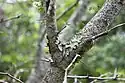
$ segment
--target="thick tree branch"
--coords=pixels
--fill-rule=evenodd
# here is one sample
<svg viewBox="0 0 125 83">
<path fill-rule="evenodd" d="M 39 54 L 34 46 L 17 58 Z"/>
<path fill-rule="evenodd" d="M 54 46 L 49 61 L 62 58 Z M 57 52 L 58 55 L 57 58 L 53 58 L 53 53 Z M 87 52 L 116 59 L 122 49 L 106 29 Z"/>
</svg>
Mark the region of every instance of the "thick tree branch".
<svg viewBox="0 0 125 83">
<path fill-rule="evenodd" d="M 50 0 L 49 6 L 48 9 L 46 8 L 44 9 L 47 9 L 46 12 L 46 19 L 45 17 L 46 21 L 46 29 L 48 41 L 49 50 L 51 55 L 51 57 L 53 61 L 51 64 L 51 67 L 50 67 L 42 80 L 42 82 L 40 83 L 61 83 L 59 82 L 63 81 L 64 71 L 61 70 L 61 68 L 59 68 L 57 64 L 62 56 L 59 55 L 62 55 L 59 49 L 57 43 L 56 45 L 57 35 L 58 32 L 57 31 L 56 20 L 55 16 L 56 18 L 55 5 L 55 0 Z"/>
<path fill-rule="evenodd" d="M 56 0 L 50 0 L 48 4 L 47 2 L 46 5 L 50 5 L 45 8 L 46 10 L 46 19 L 45 17 L 46 22 L 45 27 L 46 25 L 46 29 L 48 41 L 49 50 L 52 57 L 53 59 L 55 58 L 53 58 L 54 54 L 58 49 L 57 45 L 55 44 L 57 37 L 57 30 L 56 19 L 56 15 L 55 6 Z"/>
<path fill-rule="evenodd" d="M 59 49 L 57 44 L 56 43 L 58 31 L 57 32 L 56 19 L 56 15 L 55 6 L 56 0 L 50 0 L 49 6 L 47 10 L 46 11 L 46 27 L 47 37 L 48 41 L 49 51 L 51 55 L 51 57 L 53 61 L 52 65 L 57 67 L 59 65 L 55 64 L 61 61 L 59 60 L 61 60 L 63 56 L 59 56 L 62 55 L 61 51 Z"/>
<path fill-rule="evenodd" d="M 65 54 L 64 58 L 60 64 L 61 67 L 65 68 L 69 65 L 67 64 L 70 63 L 73 59 L 75 57 L 76 53 L 81 54 L 82 52 L 82 54 L 87 51 L 91 48 L 93 44 L 92 42 L 92 40 L 93 42 L 92 37 L 97 35 L 106 31 L 108 26 L 109 26 L 118 14 L 125 4 L 125 0 L 107 0 L 104 5 L 101 9 L 87 24 L 82 30 L 83 31 L 81 31 L 72 38 L 71 41 L 63 45 L 63 47 L 61 46 Z"/>
</svg>

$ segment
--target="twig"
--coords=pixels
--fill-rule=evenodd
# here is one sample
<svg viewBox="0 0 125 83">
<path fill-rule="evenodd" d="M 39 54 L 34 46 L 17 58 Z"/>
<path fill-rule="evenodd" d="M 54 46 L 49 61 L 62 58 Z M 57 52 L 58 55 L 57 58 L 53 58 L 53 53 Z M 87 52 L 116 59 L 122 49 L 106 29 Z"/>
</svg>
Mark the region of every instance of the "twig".
<svg viewBox="0 0 125 83">
<path fill-rule="evenodd" d="M 57 17 L 57 21 L 60 20 L 61 16 L 62 17 L 70 10 L 78 4 L 79 0 L 75 0 L 77 1 L 74 3 L 69 7 L 65 10 Z"/>
<path fill-rule="evenodd" d="M 50 58 L 41 58 L 41 61 L 49 62 L 53 62 L 54 61 Z"/>
<path fill-rule="evenodd" d="M 119 24 L 108 30 L 96 35 L 92 37 L 92 40 L 94 40 L 102 36 L 106 35 L 111 31 L 121 26 L 125 25 L 125 23 L 120 23 L 122 24 Z"/>
<path fill-rule="evenodd" d="M 110 31 L 121 26 L 125 25 L 125 23 L 120 23 L 122 24 L 119 24 L 110 29 Z"/>
<path fill-rule="evenodd" d="M 111 77 L 112 73 L 110 72 L 103 74 L 98 77 L 101 78 L 108 76 L 107 75 L 109 76 L 110 75 Z M 91 82 L 92 83 L 94 83 L 98 81 L 97 79 L 96 79 Z"/>
<path fill-rule="evenodd" d="M 68 78 L 72 78 L 85 79 L 91 79 L 95 80 L 93 79 L 102 80 L 114 80 L 121 81 L 125 81 L 125 78 L 120 78 L 116 77 L 118 78 L 112 77 L 107 77 L 101 78 L 103 77 L 98 77 L 86 76 L 67 76 Z"/>
<path fill-rule="evenodd" d="M 7 19 L 0 20 L 0 23 L 7 22 L 7 21 L 17 19 L 21 17 L 23 15 L 21 14 L 18 15 Z"/>
<path fill-rule="evenodd" d="M 14 75 L 15 78 L 17 78 L 17 77 L 20 73 L 27 72 L 29 71 L 25 69 L 18 69 Z M 14 79 L 11 81 L 14 83 L 17 81 Z M 20 77 L 19 76 L 19 78 L 20 78 Z"/>
<path fill-rule="evenodd" d="M 114 78 L 117 78 L 118 76 L 117 72 L 117 68 L 115 68 L 114 73 Z"/>
<path fill-rule="evenodd" d="M 78 83 L 78 79 L 76 78 L 74 78 L 74 83 Z"/>
<path fill-rule="evenodd" d="M 9 83 L 3 80 L 0 80 L 0 83 Z"/>
<path fill-rule="evenodd" d="M 65 70 L 65 74 L 63 83 L 67 83 L 67 79 L 68 69 L 72 66 L 75 61 L 76 61 L 77 57 L 81 56 L 77 54 L 76 55 L 72 61 Z"/>
<path fill-rule="evenodd" d="M 61 33 L 61 31 L 63 31 L 66 27 L 70 25 L 69 23 L 65 23 L 65 24 L 61 29 L 60 31 L 59 29 L 59 33 L 58 31 L 57 35 Z"/>
<path fill-rule="evenodd" d="M 19 79 L 15 77 L 8 73 L 0 72 L 0 75 L 6 75 L 13 79 L 14 79 L 19 82 L 21 83 L 25 83 L 23 82 Z"/>
</svg>

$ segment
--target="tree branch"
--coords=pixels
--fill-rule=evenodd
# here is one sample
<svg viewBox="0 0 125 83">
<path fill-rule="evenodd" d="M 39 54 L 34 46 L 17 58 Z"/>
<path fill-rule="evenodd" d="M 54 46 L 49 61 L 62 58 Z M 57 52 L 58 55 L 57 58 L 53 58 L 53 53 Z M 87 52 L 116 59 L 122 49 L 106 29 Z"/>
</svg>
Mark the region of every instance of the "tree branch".
<svg viewBox="0 0 125 83">
<path fill-rule="evenodd" d="M 65 52 L 64 56 L 65 54 L 64 58 L 60 64 L 62 64 L 59 66 L 63 66 L 61 67 L 66 68 L 68 66 L 75 56 L 76 53 L 81 54 L 82 54 L 87 51 L 92 47 L 93 43 L 93 41 L 92 43 L 93 39 L 95 39 L 101 36 L 102 36 L 108 32 L 104 32 L 108 29 L 107 28 L 112 22 L 118 14 L 123 7 L 125 3 L 124 4 L 125 0 L 107 0 L 104 5 L 101 9 L 87 24 L 83 29 L 70 40 L 70 42 L 68 42 L 65 44 L 63 44 L 63 48 L 62 46 L 62 44 L 59 45 L 60 48 L 61 46 L 63 50 L 64 49 L 63 51 L 65 51 L 64 54 Z"/>
<path fill-rule="evenodd" d="M 75 79 L 77 78 L 77 79 L 91 79 L 95 81 L 92 81 L 91 83 L 95 83 L 97 80 L 116 80 L 116 81 L 125 81 L 125 78 L 119 78 L 117 73 L 117 68 L 116 67 L 113 74 L 114 74 L 113 77 L 103 77 L 110 73 L 103 74 L 98 77 L 89 76 L 88 74 L 87 76 L 67 76 L 68 78 L 74 78 Z M 110 74 L 111 74 L 111 73 Z"/>
<path fill-rule="evenodd" d="M 122 24 L 119 24 L 108 30 L 96 35 L 91 38 L 90 39 L 94 40 L 98 38 L 106 35 L 113 30 L 121 26 L 125 25 L 125 23 L 120 23 Z"/>
<path fill-rule="evenodd" d="M 22 15 L 23 14 L 19 14 L 19 15 L 6 19 L 0 20 L 0 23 L 6 22 L 12 20 L 20 18 Z"/>
<path fill-rule="evenodd" d="M 76 54 L 76 55 L 72 61 L 65 70 L 65 74 L 63 83 L 67 83 L 67 77 L 69 68 L 72 66 L 75 61 L 76 61 L 77 57 L 80 57 L 80 55 Z"/>
<path fill-rule="evenodd" d="M 79 0 L 79 4 L 78 8 L 75 9 L 75 10 L 67 22 L 67 24 L 71 24 L 67 26 L 60 32 L 59 36 L 59 40 L 63 43 L 69 41 L 73 36 L 76 32 L 77 28 L 77 25 L 81 20 L 84 15 L 89 2 L 89 0 Z"/>
<path fill-rule="evenodd" d="M 78 4 L 79 0 L 75 0 L 77 1 L 71 5 L 64 11 L 57 17 L 57 21 L 60 20 L 61 16 L 62 17 L 69 11 L 73 8 Z"/>
<path fill-rule="evenodd" d="M 118 78 L 112 77 L 103 77 L 105 78 L 99 77 L 87 76 L 67 76 L 68 78 L 72 78 L 85 79 L 91 79 L 96 80 L 94 79 L 101 80 L 114 80 L 121 81 L 125 81 L 125 78 L 120 78 L 116 77 Z"/>
<path fill-rule="evenodd" d="M 49 3 L 48 3 L 45 5 L 49 4 L 48 10 L 46 6 L 45 10 L 46 9 L 47 9 L 46 12 L 46 19 L 45 17 L 46 21 L 46 25 L 45 23 L 46 26 L 46 29 L 48 41 L 49 50 L 51 55 L 54 56 L 54 54 L 58 49 L 57 45 L 55 44 L 57 37 L 57 31 L 56 18 L 55 4 L 56 0 L 50 0 Z"/>
<path fill-rule="evenodd" d="M 19 79 L 15 77 L 8 73 L 0 72 L 0 75 L 6 75 L 15 80 L 21 83 L 25 83 L 23 82 Z"/>
</svg>

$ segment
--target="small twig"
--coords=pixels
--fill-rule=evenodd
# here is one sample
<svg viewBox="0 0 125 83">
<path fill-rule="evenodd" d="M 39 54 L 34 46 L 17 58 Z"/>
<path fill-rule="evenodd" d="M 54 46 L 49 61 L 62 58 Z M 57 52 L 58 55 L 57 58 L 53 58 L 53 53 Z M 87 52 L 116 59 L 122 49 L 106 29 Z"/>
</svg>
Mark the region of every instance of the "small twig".
<svg viewBox="0 0 125 83">
<path fill-rule="evenodd" d="M 86 76 L 67 76 L 68 78 L 72 78 L 85 79 L 91 79 L 95 80 L 93 79 L 102 80 L 114 80 L 121 81 L 125 81 L 125 78 L 118 78 L 118 76 L 115 80 L 114 77 L 107 77 L 101 78 L 103 77 L 98 77 Z"/>
<path fill-rule="evenodd" d="M 21 17 L 23 15 L 21 14 L 18 15 L 7 19 L 0 20 L 0 23 L 7 22 L 7 21 L 17 19 Z"/>
<path fill-rule="evenodd" d="M 115 68 L 114 73 L 114 79 L 117 79 L 118 76 L 117 72 L 117 68 Z"/>
<path fill-rule="evenodd" d="M 50 58 L 41 58 L 41 61 L 49 62 L 53 62 L 54 61 Z"/>
<path fill-rule="evenodd" d="M 28 72 L 28 70 L 24 69 L 18 69 L 14 75 L 14 77 L 18 78 L 16 77 L 20 75 L 19 74 L 24 72 Z M 15 83 L 15 81 L 17 80 L 13 79 L 13 83 Z M 20 78 L 20 77 L 19 76 L 19 78 Z"/>
<path fill-rule="evenodd" d="M 65 70 L 67 70 L 72 66 L 75 61 L 76 61 L 77 57 L 81 56 L 77 54 L 76 55 L 72 61 Z"/>
<path fill-rule="evenodd" d="M 15 77 L 8 73 L 0 72 L 0 75 L 6 75 L 13 79 L 14 79 L 19 82 L 21 83 L 25 83 L 23 82 L 19 79 Z"/>
<path fill-rule="evenodd" d="M 108 76 L 113 74 L 111 72 L 107 72 L 109 73 L 102 74 L 98 77 L 101 78 L 102 78 L 107 76 L 108 74 Z M 96 79 L 91 82 L 92 83 L 94 83 L 98 81 L 97 79 Z"/>
<path fill-rule="evenodd" d="M 68 69 L 72 66 L 75 61 L 76 61 L 77 57 L 81 56 L 77 54 L 76 55 L 72 61 L 65 70 L 65 74 L 63 83 L 67 83 L 67 79 Z"/>
<path fill-rule="evenodd" d="M 74 83 L 78 83 L 78 79 L 76 78 L 74 78 Z"/>
<path fill-rule="evenodd" d="M 64 26 L 60 31 L 60 32 L 68 26 L 72 24 L 67 23 L 66 22 Z"/>
<path fill-rule="evenodd" d="M 66 27 L 70 25 L 71 24 L 66 23 L 65 24 L 57 34 L 57 35 L 61 33 L 61 31 L 63 31 Z"/>
<path fill-rule="evenodd" d="M 119 24 L 108 30 L 96 35 L 92 37 L 92 40 L 94 40 L 102 36 L 106 35 L 111 31 L 121 26 L 125 25 L 125 23 L 121 23 L 123 24 Z"/>
<path fill-rule="evenodd" d="M 64 13 L 63 11 L 57 18 L 57 21 L 60 20 L 61 16 L 62 17 L 69 11 L 78 4 L 79 0 L 75 0 L 77 1 L 74 3 L 69 7 L 65 10 L 64 9 Z"/>
<path fill-rule="evenodd" d="M 122 24 L 119 24 L 110 29 L 110 31 L 121 26 L 125 25 L 125 23 L 120 23 Z"/>
</svg>

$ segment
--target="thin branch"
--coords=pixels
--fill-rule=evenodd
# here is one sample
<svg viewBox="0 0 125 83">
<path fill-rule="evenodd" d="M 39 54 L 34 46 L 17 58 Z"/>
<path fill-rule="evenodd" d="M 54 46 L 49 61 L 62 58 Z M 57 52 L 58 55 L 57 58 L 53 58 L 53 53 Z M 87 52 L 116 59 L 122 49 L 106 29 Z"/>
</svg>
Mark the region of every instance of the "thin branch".
<svg viewBox="0 0 125 83">
<path fill-rule="evenodd" d="M 115 68 L 114 73 L 114 78 L 117 78 L 118 76 L 117 72 L 117 68 Z"/>
<path fill-rule="evenodd" d="M 120 23 L 122 24 L 119 24 L 110 29 L 106 31 L 96 35 L 92 37 L 93 40 L 105 35 L 106 35 L 111 31 L 115 29 L 124 25 L 125 25 L 125 23 Z"/>
<path fill-rule="evenodd" d="M 25 83 L 23 82 L 19 79 L 15 77 L 8 73 L 0 72 L 0 75 L 6 75 L 15 80 L 21 83 Z"/>
<path fill-rule="evenodd" d="M 72 61 L 65 70 L 67 70 L 72 66 L 75 61 L 76 61 L 77 57 L 81 56 L 77 54 L 76 55 Z"/>
<path fill-rule="evenodd" d="M 69 11 L 73 8 L 78 4 L 79 0 L 75 0 L 77 1 L 71 5 L 69 6 L 71 7 L 69 7 L 65 10 L 57 17 L 57 21 L 60 20 L 61 16 L 62 17 Z"/>
<path fill-rule="evenodd" d="M 69 68 L 72 66 L 75 61 L 76 61 L 77 57 L 81 56 L 77 54 L 76 55 L 72 61 L 65 70 L 65 74 L 63 83 L 67 83 L 67 76 Z"/>
<path fill-rule="evenodd" d="M 21 73 L 28 72 L 28 70 L 24 69 L 20 69 L 16 70 L 16 71 L 13 77 L 17 78 L 17 76 Z M 14 83 L 17 81 L 14 79 L 11 81 Z M 18 80 L 20 78 L 19 76 Z"/>
<path fill-rule="evenodd" d="M 9 83 L 3 80 L 0 80 L 0 83 Z"/>
<path fill-rule="evenodd" d="M 111 75 L 110 76 L 113 74 L 110 72 L 103 74 L 98 77 L 101 78 Z M 92 83 L 94 83 L 98 81 L 97 79 L 96 79 L 91 82 Z"/>
<path fill-rule="evenodd" d="M 105 78 L 99 77 L 87 76 L 67 76 L 68 78 L 72 78 L 85 79 L 91 79 L 96 80 L 94 79 L 101 80 L 114 80 L 121 81 L 125 81 L 125 78 L 121 78 L 117 77 L 118 78 L 112 77 L 103 77 Z"/>
<path fill-rule="evenodd" d="M 76 78 L 74 78 L 74 83 L 78 83 L 78 79 Z"/>
<path fill-rule="evenodd" d="M 61 29 L 62 30 L 58 30 L 60 31 L 56 34 L 60 34 L 61 32 L 62 31 L 68 26 L 72 24 L 66 23 L 65 24 Z"/>
<path fill-rule="evenodd" d="M 122 24 L 119 24 L 110 29 L 110 31 L 118 27 L 120 27 L 124 25 L 125 25 L 125 23 L 120 23 Z"/>
<path fill-rule="evenodd" d="M 7 19 L 0 20 L 0 23 L 6 22 L 12 20 L 20 18 L 22 15 L 23 14 L 19 14 L 19 15 L 12 17 L 11 17 Z"/>
<path fill-rule="evenodd" d="M 41 58 L 41 61 L 50 62 L 52 63 L 54 61 L 50 58 Z"/>
</svg>

